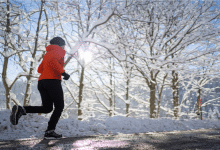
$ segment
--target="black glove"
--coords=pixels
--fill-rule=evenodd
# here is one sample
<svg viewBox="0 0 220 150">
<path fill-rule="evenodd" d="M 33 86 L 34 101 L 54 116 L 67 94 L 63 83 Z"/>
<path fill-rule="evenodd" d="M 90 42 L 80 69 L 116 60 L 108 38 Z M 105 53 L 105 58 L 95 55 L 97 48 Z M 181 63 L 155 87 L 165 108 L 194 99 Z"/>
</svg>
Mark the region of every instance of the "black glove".
<svg viewBox="0 0 220 150">
<path fill-rule="evenodd" d="M 70 78 L 70 75 L 64 72 L 60 75 L 64 76 L 65 77 L 62 79 L 67 80 Z"/>
</svg>

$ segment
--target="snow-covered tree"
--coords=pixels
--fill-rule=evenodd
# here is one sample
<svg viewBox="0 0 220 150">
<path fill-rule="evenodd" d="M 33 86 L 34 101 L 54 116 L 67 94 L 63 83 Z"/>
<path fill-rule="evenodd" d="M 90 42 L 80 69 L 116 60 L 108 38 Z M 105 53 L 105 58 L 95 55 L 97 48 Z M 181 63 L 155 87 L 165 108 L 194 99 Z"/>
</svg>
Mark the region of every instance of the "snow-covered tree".
<svg viewBox="0 0 220 150">
<path fill-rule="evenodd" d="M 14 103 L 19 104 L 15 94 L 11 93 L 11 88 L 12 88 L 14 84 L 21 75 L 20 73 L 12 82 L 11 82 L 8 77 L 7 72 L 8 70 L 9 58 L 21 52 L 28 51 L 23 49 L 22 49 L 18 46 L 19 44 L 19 39 L 25 39 L 25 37 L 21 34 L 22 32 L 19 28 L 26 16 L 24 16 L 24 10 L 21 8 L 22 4 L 18 2 L 10 0 L 6 0 L 8 1 L 4 1 L 0 2 L 1 22 L 0 30 L 1 34 L 0 36 L 1 38 L 0 42 L 1 44 L 1 48 L 5 50 L 4 51 L 0 51 L 0 53 L 3 57 L 4 58 L 2 74 L 2 79 L 6 94 L 5 93 L 6 99 L 6 108 L 10 110 L 10 100 L 12 99 Z"/>
<path fill-rule="evenodd" d="M 32 37 L 34 41 L 33 40 L 33 45 L 29 44 L 29 48 L 31 53 L 31 59 L 29 71 L 26 73 L 28 73 L 26 77 L 27 79 L 26 91 L 25 94 L 24 101 L 23 105 L 26 106 L 30 103 L 31 91 L 31 85 L 33 80 L 33 76 L 35 76 L 36 68 L 37 70 L 37 65 L 42 57 L 45 53 L 45 52 L 37 56 L 37 50 L 41 48 L 43 47 L 41 46 L 46 46 L 46 42 L 45 38 L 40 35 L 40 33 L 44 26 L 44 24 L 42 24 L 42 14 L 45 13 L 46 18 L 47 16 L 44 6 L 46 1 L 42 0 L 40 4 L 39 10 L 39 15 L 38 19 L 36 23 L 36 28 L 35 35 L 31 36 Z M 47 18 L 43 21 L 46 22 L 47 27 L 48 29 L 48 22 Z M 46 37 L 48 37 L 48 33 L 47 31 Z M 40 38 L 44 39 L 40 41 Z"/>
<path fill-rule="evenodd" d="M 118 7 L 121 5 L 112 4 L 112 1 L 108 0 L 103 1 L 95 0 L 91 0 L 87 1 L 64 1 L 60 2 L 56 1 L 51 1 L 48 5 L 49 8 L 56 13 L 56 16 L 59 22 L 55 25 L 58 25 L 63 33 L 64 38 L 65 38 L 70 49 L 69 53 L 70 55 L 66 61 L 65 66 L 68 64 L 73 57 L 78 60 L 78 62 L 81 68 L 80 71 L 81 75 L 79 77 L 79 91 L 77 104 L 78 106 L 78 112 L 79 120 L 81 120 L 82 111 L 81 110 L 81 105 L 83 97 L 84 78 L 85 68 L 85 64 L 76 57 L 76 53 L 81 47 L 87 43 L 94 43 L 99 45 L 105 48 L 109 48 L 104 39 L 93 39 L 99 34 L 103 34 L 101 29 L 110 18 L 116 13 L 116 7 Z M 117 9 L 118 10 L 122 9 L 126 6 L 122 5 L 120 9 Z M 71 32 L 67 31 L 71 29 Z"/>
<path fill-rule="evenodd" d="M 193 49 L 189 47 L 195 44 L 201 45 L 202 43 L 207 42 L 217 43 L 218 39 L 216 39 L 219 28 L 215 27 L 218 25 L 219 13 L 218 5 L 213 1 L 196 1 L 192 2 L 191 0 L 181 1 L 160 1 L 154 0 L 152 1 L 139 1 L 138 5 L 134 5 L 135 10 L 134 13 L 123 18 L 136 24 L 136 28 L 133 28 L 134 32 L 139 32 L 139 40 L 136 44 L 137 50 L 136 59 L 132 62 L 143 76 L 150 90 L 150 117 L 153 118 L 156 116 L 155 105 L 155 92 L 158 75 L 163 71 L 169 73 L 172 77 L 171 85 L 173 92 L 173 98 L 174 116 L 178 118 L 178 108 L 179 104 L 178 91 L 178 75 L 180 71 L 178 68 L 183 64 L 190 60 L 218 50 L 218 49 L 211 47 L 202 50 L 201 47 Z M 190 55 L 195 52 L 198 55 Z M 131 51 L 131 56 L 133 56 L 133 51 Z"/>
</svg>

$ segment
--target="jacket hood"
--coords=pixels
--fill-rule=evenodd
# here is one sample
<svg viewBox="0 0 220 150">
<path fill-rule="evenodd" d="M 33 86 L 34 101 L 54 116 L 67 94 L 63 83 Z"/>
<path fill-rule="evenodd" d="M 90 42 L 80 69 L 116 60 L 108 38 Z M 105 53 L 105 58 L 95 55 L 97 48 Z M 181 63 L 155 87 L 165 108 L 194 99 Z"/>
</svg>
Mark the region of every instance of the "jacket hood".
<svg viewBox="0 0 220 150">
<path fill-rule="evenodd" d="M 50 55 L 58 55 L 60 57 L 64 57 L 66 53 L 66 51 L 59 46 L 57 45 L 50 45 L 46 47 L 47 54 L 48 53 L 50 53 Z"/>
<path fill-rule="evenodd" d="M 64 51 L 60 46 L 56 45 L 50 45 L 46 47 L 46 51 L 49 52 L 55 50 L 63 50 Z"/>
</svg>

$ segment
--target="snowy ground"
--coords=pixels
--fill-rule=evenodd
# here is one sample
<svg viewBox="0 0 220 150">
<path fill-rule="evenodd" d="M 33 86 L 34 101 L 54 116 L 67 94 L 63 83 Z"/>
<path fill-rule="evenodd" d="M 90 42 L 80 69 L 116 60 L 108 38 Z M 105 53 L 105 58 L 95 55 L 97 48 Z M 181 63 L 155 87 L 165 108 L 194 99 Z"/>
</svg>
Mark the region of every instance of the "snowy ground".
<svg viewBox="0 0 220 150">
<path fill-rule="evenodd" d="M 159 132 L 164 131 L 179 131 L 199 129 L 203 128 L 205 129 L 216 128 L 220 128 L 220 124 L 218 120 L 211 120 L 207 119 L 203 120 L 196 119 L 196 120 L 187 119 L 175 120 L 166 118 L 154 119 L 144 119 L 128 118 L 120 116 L 113 117 L 105 117 L 93 118 L 83 121 L 79 121 L 76 119 L 62 119 L 58 122 L 56 130 L 57 133 L 61 133 L 65 137 L 72 137 L 87 136 L 105 134 L 135 133 Z M 27 138 L 43 138 L 47 125 L 49 118 L 42 117 L 36 114 L 32 115 L 29 114 L 20 118 L 19 124 L 15 126 L 11 125 L 9 118 L 11 112 L 9 110 L 0 111 L 0 140 L 11 140 Z"/>
</svg>

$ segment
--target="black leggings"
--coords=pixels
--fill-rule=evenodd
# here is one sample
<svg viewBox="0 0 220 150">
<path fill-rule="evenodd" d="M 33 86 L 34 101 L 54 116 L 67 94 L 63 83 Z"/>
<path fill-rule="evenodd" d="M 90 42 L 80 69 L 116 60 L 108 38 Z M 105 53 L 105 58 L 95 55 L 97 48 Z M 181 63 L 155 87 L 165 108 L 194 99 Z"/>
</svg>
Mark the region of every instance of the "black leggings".
<svg viewBox="0 0 220 150">
<path fill-rule="evenodd" d="M 47 131 L 51 130 L 55 130 L 57 124 L 62 113 L 64 106 L 64 101 L 63 90 L 61 84 L 61 80 L 57 79 L 44 79 L 38 81 L 38 89 L 40 93 L 42 101 L 43 106 L 24 106 L 26 113 L 50 113 L 53 109 L 53 103 L 55 108 L 49 121 Z"/>
</svg>

